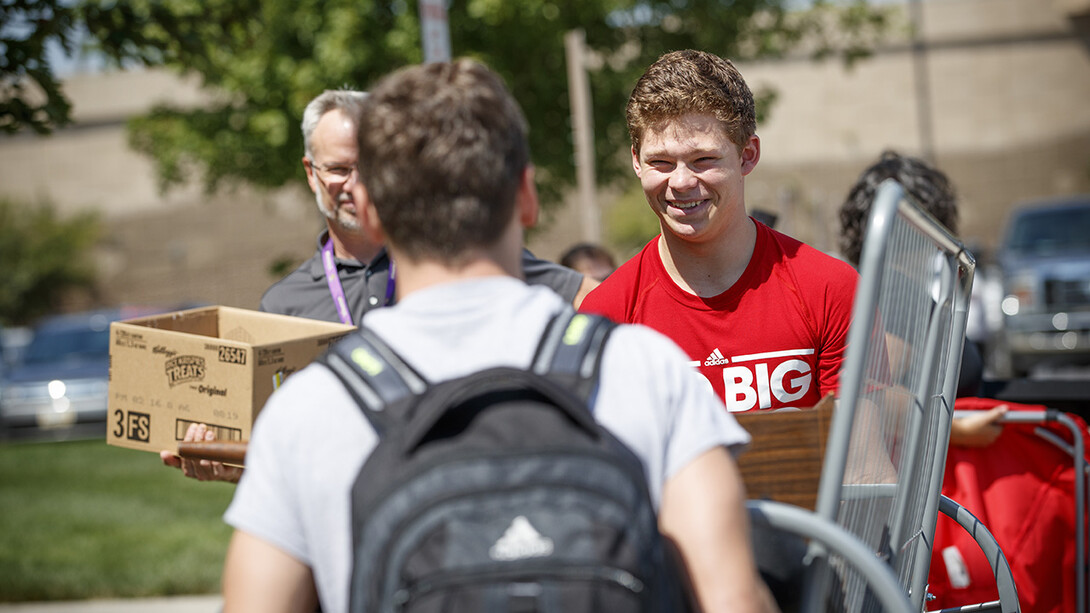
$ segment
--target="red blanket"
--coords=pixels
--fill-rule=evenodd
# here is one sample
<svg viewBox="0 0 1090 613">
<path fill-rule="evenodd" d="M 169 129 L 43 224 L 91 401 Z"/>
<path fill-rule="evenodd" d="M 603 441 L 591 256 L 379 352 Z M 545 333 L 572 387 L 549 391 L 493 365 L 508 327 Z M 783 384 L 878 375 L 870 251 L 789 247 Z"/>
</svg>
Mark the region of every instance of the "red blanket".
<svg viewBox="0 0 1090 613">
<path fill-rule="evenodd" d="M 943 494 L 962 505 L 979 519 L 995 537 L 1010 564 L 1023 611 L 1028 613 L 1075 612 L 1075 537 L 1074 468 L 1071 456 L 1033 432 L 1037 425 L 1007 424 L 998 440 L 986 448 L 950 447 L 944 478 Z M 998 597 L 993 573 L 975 541 L 952 520 L 940 514 L 936 534 L 929 579 L 931 592 L 938 599 L 927 604 L 928 610 L 994 600 Z M 985 410 L 1003 402 L 991 399 L 960 398 L 954 407 L 959 410 Z M 1045 427 L 1071 444 L 1073 435 L 1067 427 L 1044 423 Z M 1013 410 L 1044 410 L 1043 406 L 1007 403 Z M 1078 416 L 1069 415 L 1080 424 L 1084 441 L 1089 440 L 1085 424 Z"/>
</svg>

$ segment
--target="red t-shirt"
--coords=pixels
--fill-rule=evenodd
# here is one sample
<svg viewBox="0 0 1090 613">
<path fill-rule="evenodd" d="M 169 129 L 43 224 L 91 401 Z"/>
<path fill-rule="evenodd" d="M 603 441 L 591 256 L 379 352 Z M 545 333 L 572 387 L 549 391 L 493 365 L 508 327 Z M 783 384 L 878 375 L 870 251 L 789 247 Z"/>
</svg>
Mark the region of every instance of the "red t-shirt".
<svg viewBox="0 0 1090 613">
<path fill-rule="evenodd" d="M 603 314 L 618 322 L 644 324 L 670 337 L 687 353 L 731 411 L 814 406 L 825 393 L 835 392 L 847 341 L 853 298 L 858 275 L 850 265 L 757 222 L 757 238 L 753 257 L 740 279 L 723 294 L 703 299 L 680 289 L 666 271 L 657 249 L 658 237 L 649 242 L 641 252 L 617 269 L 581 303 L 582 311 Z"/>
</svg>

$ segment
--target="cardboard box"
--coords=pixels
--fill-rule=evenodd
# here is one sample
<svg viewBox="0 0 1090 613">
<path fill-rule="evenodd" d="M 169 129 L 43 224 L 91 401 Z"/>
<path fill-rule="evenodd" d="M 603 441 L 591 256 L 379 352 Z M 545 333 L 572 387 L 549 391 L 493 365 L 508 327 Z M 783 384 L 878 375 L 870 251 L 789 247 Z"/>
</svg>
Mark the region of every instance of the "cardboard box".
<svg viewBox="0 0 1090 613">
<path fill-rule="evenodd" d="M 214 428 L 219 440 L 248 441 L 253 421 L 274 389 L 288 376 L 306 366 L 334 342 L 356 328 L 348 325 L 220 306 L 213 306 L 111 323 L 107 444 L 155 452 L 175 449 L 191 423 L 204 423 Z"/>
<path fill-rule="evenodd" d="M 829 430 L 835 406 L 834 395 L 828 394 L 812 408 L 800 410 L 754 411 L 733 414 L 740 425 L 750 433 L 752 440 L 748 449 L 737 458 L 738 465 L 749 499 L 768 499 L 798 506 L 810 510 L 815 509 Z"/>
</svg>

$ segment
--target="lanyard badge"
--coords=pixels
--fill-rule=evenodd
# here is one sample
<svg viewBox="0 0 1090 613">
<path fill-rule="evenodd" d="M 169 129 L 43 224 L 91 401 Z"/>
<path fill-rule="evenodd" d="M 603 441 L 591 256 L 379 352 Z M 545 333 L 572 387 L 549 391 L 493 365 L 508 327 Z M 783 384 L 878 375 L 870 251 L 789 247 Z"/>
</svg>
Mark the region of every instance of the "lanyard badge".
<svg viewBox="0 0 1090 613">
<path fill-rule="evenodd" d="M 328 286 L 341 323 L 352 325 L 353 321 L 352 316 L 348 308 L 346 296 L 336 268 L 332 239 L 327 239 L 321 250 L 321 258 Z M 396 285 L 396 269 L 394 263 L 391 259 L 386 287 L 384 307 L 390 305 L 393 299 Z M 375 305 L 376 301 L 372 298 L 372 305 Z"/>
</svg>

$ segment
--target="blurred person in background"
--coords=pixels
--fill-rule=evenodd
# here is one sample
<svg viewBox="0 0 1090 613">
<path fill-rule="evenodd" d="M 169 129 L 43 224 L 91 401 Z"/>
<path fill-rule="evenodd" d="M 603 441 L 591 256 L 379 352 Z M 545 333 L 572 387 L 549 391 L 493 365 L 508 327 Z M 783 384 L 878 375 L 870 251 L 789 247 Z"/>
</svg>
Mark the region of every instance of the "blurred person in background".
<svg viewBox="0 0 1090 613">
<path fill-rule="evenodd" d="M 839 240 L 842 255 L 854 266 L 858 267 L 870 210 L 879 186 L 884 180 L 892 178 L 903 186 L 909 197 L 956 236 L 958 231 L 958 208 L 955 188 L 944 173 L 920 159 L 887 150 L 861 174 L 839 209 L 841 229 Z M 999 405 L 987 411 L 954 420 L 951 425 L 951 444 L 966 446 L 986 446 L 995 441 L 1003 428 L 998 422 L 1008 409 L 1007 405 Z M 974 397 L 979 393 L 983 380 L 983 360 L 977 344 L 968 340 L 964 342 L 956 397 Z"/>
<path fill-rule="evenodd" d="M 566 250 L 559 260 L 560 264 L 577 271 L 599 283 L 611 274 L 616 267 L 615 261 L 611 253 L 600 245 L 589 243 L 579 243 Z"/>
<path fill-rule="evenodd" d="M 1073 611 L 1075 600 L 1073 578 L 1077 573 L 1074 505 L 1075 471 L 1068 454 L 1034 432 L 1043 425 L 1013 423 L 1004 427 L 1000 422 L 1009 411 L 1044 411 L 1043 405 L 1022 405 L 991 398 L 978 398 L 983 367 L 977 344 L 965 339 L 957 396 L 953 408 L 966 416 L 953 418 L 941 492 L 983 521 L 1007 557 L 1023 611 Z M 903 186 L 909 197 L 956 236 L 958 231 L 958 201 L 955 187 L 944 172 L 923 160 L 887 150 L 861 174 L 840 209 L 842 255 L 858 266 L 868 216 L 878 187 L 885 179 L 893 178 Z M 974 537 L 941 513 L 936 526 L 928 584 L 935 600 L 928 604 L 930 609 L 952 610 L 966 603 L 992 600 L 997 597 L 992 560 L 983 555 Z M 968 315 L 987 316 L 981 300 L 999 302 L 994 282 L 979 283 L 974 274 L 973 298 Z"/>
<path fill-rule="evenodd" d="M 770 228 L 775 228 L 778 218 L 777 214 L 765 209 L 755 208 L 750 212 L 750 216 L 754 219 L 764 224 Z"/>
</svg>

